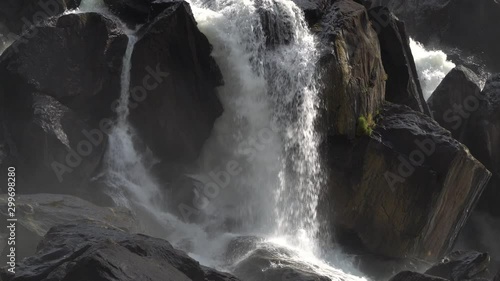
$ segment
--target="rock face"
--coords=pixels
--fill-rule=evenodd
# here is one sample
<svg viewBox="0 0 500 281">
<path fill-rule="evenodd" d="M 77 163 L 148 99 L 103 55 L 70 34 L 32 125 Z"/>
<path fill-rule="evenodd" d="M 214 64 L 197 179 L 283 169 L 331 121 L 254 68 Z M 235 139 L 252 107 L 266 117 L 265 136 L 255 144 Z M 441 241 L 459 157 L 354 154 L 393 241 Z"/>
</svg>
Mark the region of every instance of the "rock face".
<svg viewBox="0 0 500 281">
<path fill-rule="evenodd" d="M 0 34 L 15 40 L 19 36 L 26 30 L 31 28 L 33 26 L 41 23 L 49 18 L 63 14 L 65 10 L 77 8 L 80 4 L 81 0 L 20 0 L 18 1 L 2 1 L 0 4 L 0 22 L 5 24 L 5 29 Z"/>
<path fill-rule="evenodd" d="M 413 56 L 410 48 L 408 35 L 405 29 L 404 23 L 398 20 L 387 8 L 381 6 L 370 9 L 368 12 L 373 23 L 374 28 L 378 35 L 380 43 L 383 65 L 387 73 L 386 92 L 386 100 L 393 103 L 406 105 L 415 110 L 431 116 L 431 114 L 423 95 L 418 76 Z"/>
<path fill-rule="evenodd" d="M 16 232 L 17 239 L 22 242 L 16 249 L 16 257 L 19 261 L 24 258 L 35 254 L 37 246 L 49 229 L 57 225 L 86 219 L 105 223 L 124 230 L 135 232 L 140 231 L 139 223 L 130 211 L 124 208 L 117 207 L 113 208 L 107 208 L 99 207 L 91 203 L 76 197 L 64 195 L 46 194 L 35 194 L 33 195 L 18 195 L 16 199 L 16 215 L 19 221 L 17 225 Z M 8 217 L 6 213 L 8 200 L 5 194 L 0 197 L 0 217 L 7 219 Z M 0 261 L 5 264 L 5 258 L 8 253 L 3 252 Z"/>
<path fill-rule="evenodd" d="M 453 1 L 445 0 L 430 0 L 426 1 L 418 0 L 375 0 L 373 5 L 383 5 L 388 7 L 401 19 L 405 22 L 412 37 L 414 36 L 419 41 L 427 45 L 433 45 L 453 47 L 457 47 L 461 49 L 484 57 L 488 66 L 495 71 L 500 71 L 500 55 L 497 53 L 500 48 L 500 37 L 491 35 L 497 33 L 498 19 L 500 16 L 500 4 L 495 0 L 457 0 Z"/>
<path fill-rule="evenodd" d="M 469 113 L 476 110 L 482 98 L 480 95 L 481 90 L 478 84 L 479 79 L 476 74 L 467 68 L 462 66 L 458 66 L 450 71 L 428 100 L 429 105 L 434 114 L 434 119 L 442 126 L 447 129 L 452 133 L 453 137 L 460 141 L 464 141 L 466 131 L 464 130 L 467 126 Z"/>
<path fill-rule="evenodd" d="M 116 30 L 116 25 L 97 14 L 66 15 L 55 20 L 49 25 L 36 28 L 37 32 L 32 36 L 23 37 L 6 50 L 0 58 L 0 74 L 2 81 L 0 88 L 0 119 L 2 126 L 1 140 L 3 153 L 2 166 L 11 165 L 26 173 L 20 178 L 24 192 L 32 192 L 36 190 L 80 194 L 92 176 L 98 169 L 106 147 L 106 134 L 111 124 L 112 108 L 113 101 L 119 97 L 122 60 L 127 42 L 127 37 Z"/>
<path fill-rule="evenodd" d="M 14 276 L 4 271 L 0 274 L 4 281 L 30 280 L 34 281 L 49 280 L 68 280 L 77 281 L 90 280 L 113 281 L 134 281 L 139 280 L 166 281 L 238 281 L 235 277 L 203 267 L 184 253 L 173 248 L 167 241 L 153 238 L 143 235 L 132 235 L 110 226 L 99 223 L 81 222 L 62 225 L 52 228 L 39 245 L 36 255 L 26 259 L 19 263 Z"/>
<path fill-rule="evenodd" d="M 321 58 L 320 64 L 322 75 L 322 82 L 324 86 L 323 93 L 326 110 L 325 114 L 327 131 L 328 135 L 345 135 L 351 137 L 355 137 L 358 120 L 362 116 L 366 117 L 375 115 L 385 96 L 385 81 L 386 74 L 383 69 L 378 38 L 375 31 L 372 27 L 365 7 L 353 1 L 341 0 L 332 4 L 321 20 L 321 24 L 316 31 L 322 40 L 324 52 Z"/>
<path fill-rule="evenodd" d="M 310 27 L 313 27 L 322 17 L 329 6 L 331 1 L 327 0 L 292 0 L 296 5 L 304 11 L 304 16 Z"/>
<path fill-rule="evenodd" d="M 482 93 L 476 82 L 478 78 L 469 70 L 463 67 L 457 67 L 448 74 L 430 98 L 429 103 L 435 114 L 436 120 L 444 127 L 450 130 L 456 138 L 467 146 L 473 155 L 485 165 L 494 174 L 480 202 L 478 207 L 500 217 L 500 209 L 497 203 L 500 196 L 500 150 L 498 144 L 500 140 L 499 130 L 500 126 L 500 75 L 493 75 L 488 79 Z"/>
<path fill-rule="evenodd" d="M 458 234 L 476 203 L 491 175 L 468 151 L 462 144 L 452 138 L 451 134 L 425 115 L 411 110 L 406 106 L 387 104 L 376 118 L 376 126 L 371 134 L 351 141 L 343 137 L 329 137 L 328 142 L 328 164 L 331 182 L 320 200 L 318 208 L 323 219 L 330 222 L 333 231 L 337 232 L 339 241 L 355 250 L 364 250 L 384 256 L 398 258 L 412 257 L 434 261 L 450 250 Z"/>
<path fill-rule="evenodd" d="M 478 275 L 487 270 L 490 262 L 490 257 L 488 253 L 470 252 L 465 252 L 455 251 L 446 256 L 442 262 L 432 267 L 424 273 L 426 274 L 439 277 L 454 281 L 468 280 L 479 277 Z"/>
<path fill-rule="evenodd" d="M 215 87 L 222 85 L 222 76 L 219 69 L 214 60 L 210 57 L 211 47 L 206 37 L 197 29 L 196 24 L 188 4 L 184 2 L 176 2 L 155 19 L 151 24 L 143 27 L 140 31 L 142 38 L 136 43 L 132 58 L 130 116 L 130 120 L 143 140 L 160 159 L 167 161 L 190 161 L 196 159 L 204 142 L 210 134 L 215 119 L 222 114 L 222 107 L 217 97 Z"/>
</svg>

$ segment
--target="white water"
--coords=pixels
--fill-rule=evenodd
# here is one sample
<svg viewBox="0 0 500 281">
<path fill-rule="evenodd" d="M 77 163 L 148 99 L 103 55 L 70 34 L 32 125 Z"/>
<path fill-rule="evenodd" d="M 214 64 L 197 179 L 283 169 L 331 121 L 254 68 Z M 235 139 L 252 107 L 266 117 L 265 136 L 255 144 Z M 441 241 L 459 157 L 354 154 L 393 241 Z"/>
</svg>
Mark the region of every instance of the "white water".
<svg viewBox="0 0 500 281">
<path fill-rule="evenodd" d="M 410 45 L 415 62 L 422 88 L 425 100 L 429 98 L 444 78 L 455 66 L 455 64 L 447 60 L 447 55 L 443 52 L 439 50 L 427 50 L 421 43 L 417 42 L 410 38 Z"/>
<path fill-rule="evenodd" d="M 134 148 L 135 134 L 127 119 L 129 112 L 128 108 L 131 59 L 134 45 L 137 40 L 133 32 L 127 31 L 130 40 L 123 61 L 122 88 L 117 121 L 109 137 L 109 147 L 105 157 L 106 172 L 102 176 L 117 203 L 126 205 L 148 221 L 143 222 L 147 233 L 164 238 L 205 265 L 230 270 L 232 265 L 225 264 L 223 256 L 229 241 L 240 234 L 256 233 L 267 238 L 278 247 L 288 248 L 295 254 L 289 258 L 306 265 L 319 274 L 329 277 L 333 280 L 363 280 L 346 273 L 317 258 L 315 254 L 315 237 L 317 233 L 316 210 L 319 188 L 323 181 L 317 148 L 319 140 L 314 125 L 317 114 L 317 87 L 314 77 L 317 55 L 315 38 L 308 31 L 299 9 L 289 0 L 276 0 L 282 18 L 288 20 L 294 40 L 291 44 L 279 46 L 273 50 L 267 50 L 259 16 L 253 0 L 215 0 L 210 8 L 204 6 L 197 0 L 193 0 L 192 7 L 200 29 L 209 39 L 214 47 L 213 55 L 223 72 L 225 85 L 219 89 L 219 95 L 225 110 L 223 116 L 217 120 L 212 137 L 207 143 L 200 161 L 201 168 L 194 176 L 209 184 L 213 179 L 210 172 L 220 172 L 230 163 L 237 163 L 240 169 L 238 175 L 229 177 L 227 184 L 219 185 L 219 191 L 205 195 L 209 204 L 202 209 L 205 220 L 196 224 L 187 223 L 164 211 L 162 195 L 158 186 L 149 173 L 150 162 Z M 96 1 L 84 0 L 78 12 L 89 11 L 107 13 Z M 274 10 L 271 0 L 264 0 L 264 8 Z M 229 228 L 228 222 L 233 222 Z"/>
</svg>

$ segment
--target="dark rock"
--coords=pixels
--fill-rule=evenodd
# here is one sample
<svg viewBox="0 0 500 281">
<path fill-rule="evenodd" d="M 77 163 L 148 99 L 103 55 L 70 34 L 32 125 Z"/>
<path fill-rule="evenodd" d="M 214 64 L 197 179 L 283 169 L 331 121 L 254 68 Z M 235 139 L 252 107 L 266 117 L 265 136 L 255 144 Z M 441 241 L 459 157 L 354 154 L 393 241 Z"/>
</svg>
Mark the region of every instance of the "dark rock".
<svg viewBox="0 0 500 281">
<path fill-rule="evenodd" d="M 494 71 L 500 71 L 500 56 L 498 52 L 500 48 L 500 37 L 491 35 L 497 33 L 498 21 L 500 17 L 500 4 L 495 0 L 457 0 L 453 1 L 445 0 L 431 0 L 427 1 L 417 0 L 374 0 L 374 5 L 383 5 L 388 7 L 401 19 L 406 22 L 410 35 L 426 45 L 440 47 L 456 47 L 484 58 L 488 66 Z"/>
<path fill-rule="evenodd" d="M 88 136 L 95 133 L 96 129 L 91 127 L 76 113 L 56 100 L 52 97 L 36 93 L 30 94 L 21 90 L 9 94 L 4 105 L 8 106 L 2 113 L 2 131 L 4 154 L 4 158 L 1 164 L 2 169 L 7 170 L 7 166 L 13 166 L 18 170 L 17 185 L 22 186 L 21 193 L 36 193 L 42 191 L 52 193 L 76 194 L 83 197 L 88 196 L 87 184 L 98 169 L 106 147 L 106 135 L 101 131 L 95 135 L 100 142 L 91 143 Z M 0 176 L 6 182 L 6 173 Z"/>
<path fill-rule="evenodd" d="M 366 251 L 387 257 L 400 258 L 416 258 L 430 261 L 434 261 L 449 251 L 462 227 L 469 216 L 491 175 L 468 151 L 465 147 L 453 138 L 450 133 L 424 114 L 413 111 L 406 106 L 387 104 L 375 119 L 376 125 L 372 134 L 351 141 L 343 137 L 329 137 L 326 152 L 331 181 L 320 200 L 318 208 L 320 219 L 329 222 L 329 230 L 337 234 L 337 239 L 349 251 Z"/>
<path fill-rule="evenodd" d="M 167 8 L 181 1 L 177 0 L 171 0 L 163 2 L 156 2 L 156 0 L 104 0 L 105 4 L 110 10 L 114 14 L 127 23 L 134 25 L 147 23 L 151 21 L 162 12 Z"/>
<path fill-rule="evenodd" d="M 480 96 L 480 101 L 479 106 L 469 108 L 475 110 L 470 110 L 466 112 L 468 119 L 467 127 L 465 131 L 463 143 L 470 149 L 471 153 L 487 167 L 492 172 L 493 176 L 479 204 L 479 208 L 487 211 L 496 216 L 500 216 L 500 206 L 498 203 L 500 196 L 500 146 L 498 145 L 500 142 L 500 74 L 495 74 L 488 79 Z"/>
<path fill-rule="evenodd" d="M 63 14 L 65 10 L 76 9 L 80 4 L 81 0 L 18 0 L 14 1 L 0 1 L 0 22 L 6 26 L 0 34 L 11 39 L 15 39 L 25 31 L 30 29 L 34 26 L 38 25 L 50 18 Z"/>
<path fill-rule="evenodd" d="M 266 39 L 266 46 L 269 48 L 273 48 L 279 45 L 285 45 L 290 43 L 293 39 L 293 35 L 292 24 L 289 20 L 291 19 L 286 13 L 285 7 L 283 7 L 283 3 L 275 1 L 272 1 L 272 6 L 263 5 L 262 0 L 256 2 L 257 7 L 260 17 L 262 26 Z"/>
<path fill-rule="evenodd" d="M 445 257 L 442 262 L 432 267 L 425 272 L 425 274 L 439 277 L 454 281 L 469 280 L 478 277 L 479 274 L 487 270 L 490 263 L 490 257 L 488 253 L 481 253 L 473 251 L 469 252 L 455 251 Z"/>
<path fill-rule="evenodd" d="M 29 176 L 18 177 L 24 192 L 47 192 L 76 194 L 84 197 L 90 194 L 90 190 L 85 190 L 89 181 L 99 168 L 107 143 L 107 135 L 112 121 L 106 118 L 113 116 L 113 102 L 119 97 L 122 62 L 128 37 L 118 31 L 114 23 L 97 14 L 78 14 L 63 16 L 45 26 L 36 27 L 37 32 L 30 36 L 26 35 L 7 49 L 0 58 L 0 76 L 2 80 L 0 87 L 0 97 L 2 101 L 0 112 L 2 127 L 1 141 L 5 157 L 2 162 L 2 168 L 6 165 L 14 166 Z"/>
<path fill-rule="evenodd" d="M 222 85 L 222 76 L 218 67 L 214 60 L 210 57 L 211 47 L 207 39 L 198 29 L 188 4 L 179 2 L 174 4 L 166 10 L 151 23 L 140 30 L 142 37 L 136 44 L 132 57 L 130 116 L 130 121 L 144 141 L 158 157 L 167 162 L 184 161 L 191 161 L 196 159 L 204 142 L 209 136 L 215 120 L 222 114 L 222 107 L 217 97 L 215 87 Z"/>
<path fill-rule="evenodd" d="M 377 111 L 385 97 L 385 81 L 386 74 L 383 68 L 378 37 L 370 22 L 366 9 L 361 5 L 353 1 L 342 0 L 334 2 L 321 21 L 321 25 L 317 31 L 322 42 L 324 51 L 320 60 L 321 75 L 321 82 L 324 87 L 322 93 L 325 105 L 325 127 L 328 135 L 346 135 L 351 138 L 355 136 L 357 128 L 357 124 L 360 117 L 375 116 Z"/>
<path fill-rule="evenodd" d="M 6 281 L 29 280 L 33 281 L 44 280 L 64 280 L 81 281 L 85 280 L 120 281 L 133 281 L 140 280 L 163 281 L 167 280 L 178 281 L 238 281 L 235 277 L 203 267 L 184 253 L 173 248 L 167 241 L 146 236 L 129 234 L 111 226 L 100 223 L 83 221 L 54 227 L 47 234 L 38 247 L 37 254 L 24 260 L 18 264 L 15 276 L 9 275 L 5 270 L 1 274 L 2 279 Z"/>
<path fill-rule="evenodd" d="M 379 6 L 369 10 L 368 13 L 373 23 L 374 28 L 378 35 L 380 43 L 383 64 L 387 74 L 386 91 L 386 100 L 393 103 L 406 105 L 415 110 L 431 116 L 430 110 L 423 96 L 414 60 L 409 43 L 409 38 L 405 29 L 404 23 L 398 20 L 387 8 Z"/>
<path fill-rule="evenodd" d="M 498 271 L 498 272 L 495 276 L 493 280 L 494 281 L 500 281 L 500 271 Z"/>
<path fill-rule="evenodd" d="M 441 278 L 427 275 L 415 272 L 408 271 L 404 271 L 399 273 L 390 279 L 389 281 L 448 281 L 445 279 Z"/>
<path fill-rule="evenodd" d="M 310 27 L 312 27 L 321 20 L 322 17 L 325 13 L 330 5 L 331 1 L 327 0 L 293 0 L 297 6 L 303 10 L 305 18 L 308 23 Z"/>
<path fill-rule="evenodd" d="M 478 84 L 479 79 L 475 73 L 468 69 L 462 66 L 458 66 L 450 71 L 432 94 L 428 101 L 430 107 L 433 112 L 434 118 L 439 124 L 452 133 L 453 137 L 462 142 L 465 140 L 465 129 L 469 120 L 466 116 L 470 115 L 470 109 L 476 110 L 479 105 L 482 98 L 480 95 L 481 90 Z M 468 115 L 462 115 L 464 111 Z"/>
<path fill-rule="evenodd" d="M 16 229 L 16 236 L 19 241 L 24 241 L 16 247 L 16 258 L 20 260 L 28 256 L 34 255 L 38 244 L 46 234 L 50 228 L 60 224 L 70 223 L 78 220 L 87 219 L 102 222 L 127 231 L 135 232 L 140 231 L 140 224 L 129 210 L 119 207 L 109 208 L 99 207 L 89 202 L 76 197 L 64 195 L 50 194 L 34 194 L 32 195 L 18 195 L 16 199 L 16 215 L 18 219 L 18 223 Z M 0 195 L 0 215 L 5 221 L 8 217 L 6 212 L 7 210 L 7 195 Z M 5 263 L 6 252 L 7 246 L 0 258 L 0 262 Z"/>
<path fill-rule="evenodd" d="M 60 17 L 56 22 L 48 26 L 41 26 L 33 29 L 34 34 L 26 35 L 8 48 L 2 55 L 0 59 L 0 73 L 4 82 L 2 86 L 5 93 L 14 96 L 26 95 L 30 92 L 37 92 L 54 97 L 62 103 L 75 111 L 88 114 L 97 119 L 112 116 L 112 102 L 119 97 L 122 62 L 127 43 L 127 36 L 120 32 L 113 22 L 98 14 L 89 13 L 87 14 L 73 14 Z"/>
</svg>

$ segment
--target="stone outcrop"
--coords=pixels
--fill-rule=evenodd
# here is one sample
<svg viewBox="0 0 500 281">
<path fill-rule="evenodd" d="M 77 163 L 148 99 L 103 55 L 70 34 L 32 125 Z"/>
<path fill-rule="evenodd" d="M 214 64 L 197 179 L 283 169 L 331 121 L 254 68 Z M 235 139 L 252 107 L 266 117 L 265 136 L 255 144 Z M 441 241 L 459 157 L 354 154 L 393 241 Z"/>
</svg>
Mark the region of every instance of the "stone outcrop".
<svg viewBox="0 0 500 281">
<path fill-rule="evenodd" d="M 480 275 L 486 272 L 490 264 L 490 257 L 488 253 L 482 253 L 473 251 L 467 252 L 459 251 L 455 251 L 446 256 L 441 262 L 433 266 L 425 272 L 425 274 L 440 277 L 448 280 L 455 281 L 469 280 L 484 277 Z"/>
<path fill-rule="evenodd" d="M 16 229 L 16 238 L 23 242 L 16 247 L 16 259 L 21 260 L 24 258 L 35 254 L 37 246 L 49 229 L 59 224 L 63 224 L 85 219 L 95 221 L 102 222 L 127 231 L 134 232 L 140 231 L 140 224 L 129 210 L 119 207 L 109 208 L 99 207 L 89 202 L 73 196 L 50 194 L 35 194 L 31 195 L 18 195 L 16 199 L 16 215 L 18 219 L 18 223 Z M 6 212 L 8 202 L 7 195 L 0 195 L 0 216 L 5 220 L 9 218 Z M 6 261 L 7 247 L 5 247 L 0 260 L 4 265 Z M 7 245 L 6 242 L 1 245 Z"/>
<path fill-rule="evenodd" d="M 482 93 L 476 81 L 479 79 L 469 70 L 463 67 L 457 67 L 449 73 L 438 87 L 429 100 L 430 105 L 438 122 L 453 133 L 453 136 L 466 145 L 474 156 L 486 166 L 494 174 L 481 200 L 479 207 L 497 216 L 500 216 L 500 209 L 497 203 L 500 196 L 500 151 L 499 147 L 500 137 L 499 131 L 500 127 L 500 75 L 493 75 L 488 79 Z"/>
<path fill-rule="evenodd" d="M 332 4 L 321 20 L 320 26 L 313 30 L 317 32 L 323 44 L 323 53 L 320 61 L 321 81 L 324 87 L 322 93 L 325 104 L 325 126 L 328 135 L 345 135 L 352 138 L 356 135 L 358 121 L 360 117 L 374 116 L 385 97 L 386 74 L 383 67 L 378 37 L 370 22 L 368 14 L 365 7 L 353 1 L 341 0 Z"/>
<path fill-rule="evenodd" d="M 196 159 L 204 142 L 210 134 L 215 119 L 222 114 L 222 106 L 216 94 L 216 87 L 222 85 L 222 76 L 216 63 L 210 55 L 212 47 L 205 36 L 198 29 L 188 4 L 184 2 L 177 2 L 167 9 L 152 22 L 144 27 L 139 31 L 142 35 L 141 39 L 136 43 L 132 57 L 130 114 L 130 120 L 140 136 L 157 157 L 163 160 L 185 162 Z"/>
<path fill-rule="evenodd" d="M 6 50 L 0 58 L 0 75 L 2 79 L 0 86 L 0 98 L 2 102 L 0 110 L 2 154 L 2 168 L 6 165 L 14 166 L 25 173 L 19 180 L 24 192 L 34 192 L 38 190 L 85 195 L 85 189 L 91 178 L 99 168 L 107 143 L 106 135 L 109 130 L 113 113 L 113 102 L 119 97 L 122 62 L 128 38 L 118 30 L 114 23 L 97 14 L 64 15 L 47 25 L 38 27 L 35 35 L 23 37 Z"/>
<path fill-rule="evenodd" d="M 479 79 L 476 74 L 466 67 L 458 66 L 448 73 L 440 84 L 429 98 L 428 103 L 434 114 L 434 119 L 443 127 L 451 132 L 454 138 L 463 142 L 465 135 L 465 129 L 469 120 L 468 118 L 472 112 L 476 110 L 482 98 L 480 95 L 481 90 L 478 84 Z"/>
<path fill-rule="evenodd" d="M 393 103 L 406 105 L 415 110 L 431 116 L 429 108 L 423 96 L 416 67 L 409 43 L 409 37 L 406 31 L 404 23 L 396 18 L 386 7 L 378 7 L 369 10 L 368 13 L 379 38 L 383 65 L 387 75 L 386 88 L 386 100 Z"/>
<path fill-rule="evenodd" d="M 10 281 L 30 280 L 34 281 L 51 280 L 57 281 L 70 280 L 133 281 L 141 280 L 162 281 L 168 280 L 183 281 L 238 281 L 235 277 L 202 266 L 182 252 L 173 248 L 167 241 L 136 234 L 129 234 L 117 228 L 101 223 L 86 221 L 80 221 L 54 227 L 46 235 L 40 243 L 36 254 L 18 263 L 15 276 L 5 271 L 0 272 L 1 280 Z"/>
<path fill-rule="evenodd" d="M 491 175 L 468 151 L 462 144 L 452 138 L 451 134 L 427 116 L 400 105 L 386 104 L 374 121 L 376 125 L 372 133 L 351 141 L 343 137 L 329 137 L 326 143 L 330 180 L 329 186 L 320 200 L 319 209 L 322 217 L 330 223 L 332 231 L 336 231 L 339 241 L 347 247 L 357 250 L 366 250 L 386 257 L 401 258 L 411 257 L 433 261 L 439 258 L 450 250 L 459 232 L 469 216 Z"/>
</svg>

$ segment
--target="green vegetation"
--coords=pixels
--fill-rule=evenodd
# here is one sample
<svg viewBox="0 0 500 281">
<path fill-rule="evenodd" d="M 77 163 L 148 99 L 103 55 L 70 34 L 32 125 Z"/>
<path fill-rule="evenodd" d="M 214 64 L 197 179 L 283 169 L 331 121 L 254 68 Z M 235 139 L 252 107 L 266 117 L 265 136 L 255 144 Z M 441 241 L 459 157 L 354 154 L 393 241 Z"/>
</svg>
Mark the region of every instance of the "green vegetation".
<svg viewBox="0 0 500 281">
<path fill-rule="evenodd" d="M 373 133 L 373 129 L 376 125 L 373 118 L 372 114 L 367 115 L 369 116 L 360 116 L 358 119 L 357 130 L 356 134 L 358 135 L 356 136 L 369 136 Z"/>
</svg>

